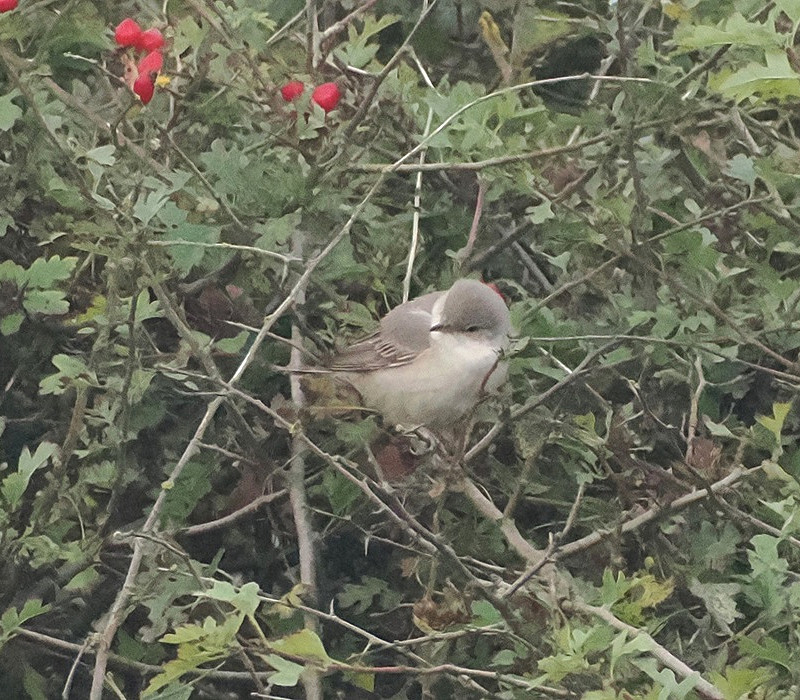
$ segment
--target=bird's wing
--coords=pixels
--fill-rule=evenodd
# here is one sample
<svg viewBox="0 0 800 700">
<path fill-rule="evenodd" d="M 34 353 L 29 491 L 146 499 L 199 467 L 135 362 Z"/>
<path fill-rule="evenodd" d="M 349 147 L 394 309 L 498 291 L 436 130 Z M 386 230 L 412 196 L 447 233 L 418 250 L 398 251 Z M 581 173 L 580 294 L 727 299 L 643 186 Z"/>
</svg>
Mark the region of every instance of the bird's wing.
<svg viewBox="0 0 800 700">
<path fill-rule="evenodd" d="M 388 313 L 382 320 L 378 331 L 339 352 L 328 364 L 328 368 L 337 371 L 371 371 L 404 365 L 411 362 L 430 345 L 431 311 L 435 302 L 444 292 L 434 292 L 400 305 Z"/>
</svg>

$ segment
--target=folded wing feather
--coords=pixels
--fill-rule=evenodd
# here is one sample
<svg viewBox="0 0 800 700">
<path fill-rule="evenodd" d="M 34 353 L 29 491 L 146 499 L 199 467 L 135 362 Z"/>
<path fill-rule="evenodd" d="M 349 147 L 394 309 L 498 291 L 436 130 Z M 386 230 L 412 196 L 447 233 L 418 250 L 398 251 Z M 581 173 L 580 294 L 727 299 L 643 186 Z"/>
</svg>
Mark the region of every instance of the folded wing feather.
<svg viewBox="0 0 800 700">
<path fill-rule="evenodd" d="M 431 312 L 436 301 L 445 292 L 432 292 L 400 305 L 388 313 L 382 320 L 379 330 L 339 352 L 328 364 L 328 368 L 337 371 L 371 371 L 408 364 L 429 347 L 432 318 Z"/>
</svg>

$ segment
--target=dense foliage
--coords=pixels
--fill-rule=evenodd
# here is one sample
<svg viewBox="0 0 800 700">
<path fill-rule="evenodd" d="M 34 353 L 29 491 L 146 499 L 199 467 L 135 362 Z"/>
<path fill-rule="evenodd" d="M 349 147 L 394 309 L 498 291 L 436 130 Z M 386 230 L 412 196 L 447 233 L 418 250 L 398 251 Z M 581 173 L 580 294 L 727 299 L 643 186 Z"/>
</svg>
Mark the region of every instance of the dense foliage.
<svg viewBox="0 0 800 700">
<path fill-rule="evenodd" d="M 800 417 L 792 404 L 800 379 L 800 118 L 800 4 L 795 0 L 583 0 L 539 3 L 383 0 L 178 0 L 169 3 L 20 0 L 0 15 L 0 672 L 5 697 L 194 697 L 495 698 L 797 698 L 800 689 Z M 495 281 L 509 301 L 517 333 L 506 392 L 480 406 L 461 444 L 400 437 L 375 416 L 338 410 L 324 385 L 291 381 L 284 367 L 301 361 L 299 346 L 318 357 L 366 331 L 405 295 L 446 288 L 460 275 Z"/>
</svg>

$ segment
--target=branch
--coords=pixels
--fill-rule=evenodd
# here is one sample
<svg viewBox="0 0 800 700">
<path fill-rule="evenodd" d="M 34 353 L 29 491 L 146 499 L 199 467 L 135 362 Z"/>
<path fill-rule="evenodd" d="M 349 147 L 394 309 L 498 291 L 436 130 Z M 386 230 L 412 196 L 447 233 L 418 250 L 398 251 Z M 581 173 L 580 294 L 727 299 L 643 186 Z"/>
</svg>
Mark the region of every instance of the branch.
<svg viewBox="0 0 800 700">
<path fill-rule="evenodd" d="M 395 172 L 424 172 L 447 171 L 478 171 L 507 164 L 549 158 L 555 155 L 577 151 L 591 145 L 610 140 L 616 133 L 610 132 L 574 143 L 556 147 L 536 150 L 518 154 L 501 156 L 473 162 L 410 163 L 393 166 L 389 164 L 369 164 L 353 165 L 348 168 L 356 172 L 381 172 L 388 168 Z M 449 117 L 445 124 L 449 124 L 451 120 Z M 470 106 L 479 103 L 475 100 Z M 465 109 L 461 108 L 458 113 L 462 113 Z M 434 134 L 441 130 L 441 125 Z"/>
<path fill-rule="evenodd" d="M 486 194 L 487 185 L 484 179 L 478 177 L 478 189 L 472 223 L 465 246 L 456 252 L 455 257 L 458 266 L 460 267 L 470 258 L 476 242 Z"/>
<path fill-rule="evenodd" d="M 627 633 L 632 638 L 645 639 L 651 647 L 649 653 L 653 656 L 664 666 L 683 679 L 696 677 L 696 683 L 693 689 L 704 698 L 708 700 L 725 700 L 723 693 L 715 686 L 701 677 L 699 673 L 694 670 L 664 647 L 654 640 L 652 636 L 645 631 L 628 624 L 619 619 L 609 609 L 590 605 L 580 601 L 565 601 L 562 606 L 566 609 L 572 609 L 601 619 L 616 629 Z"/>
<path fill-rule="evenodd" d="M 246 505 L 229 514 L 211 521 L 206 522 L 184 528 L 178 531 L 179 534 L 190 536 L 202 535 L 212 531 L 226 527 L 255 512 L 260 508 L 284 496 L 289 492 L 285 489 L 258 497 Z"/>
<path fill-rule="evenodd" d="M 687 507 L 731 486 L 743 478 L 761 470 L 759 466 L 748 469 L 738 467 L 726 476 L 705 489 L 699 489 L 683 496 L 677 498 L 665 505 L 658 505 L 625 522 L 621 526 L 594 531 L 589 535 L 573 542 L 561 546 L 554 556 L 558 559 L 576 554 L 592 547 L 598 544 L 611 534 L 617 532 L 624 534 L 630 533 L 659 518 Z"/>
<path fill-rule="evenodd" d="M 292 436 L 290 466 L 287 479 L 290 500 L 297 539 L 300 569 L 300 581 L 308 589 L 313 600 L 318 602 L 318 570 L 316 557 L 315 534 L 311 520 L 305 485 L 306 471 L 303 442 L 296 436 Z M 322 700 L 323 694 L 321 682 L 322 675 L 317 669 L 308 668 L 301 678 L 307 700 Z M 301 369 L 303 363 L 303 357 L 299 347 L 302 342 L 302 336 L 297 323 L 292 323 L 292 346 L 289 366 L 291 370 Z M 300 375 L 293 373 L 290 377 L 291 397 L 294 408 L 298 413 L 306 407 L 306 400 L 301 385 Z M 304 240 L 303 232 L 299 229 L 295 229 L 292 235 L 292 253 L 298 257 L 302 256 Z M 304 626 L 318 635 L 320 631 L 316 618 L 308 614 L 304 614 Z M 296 297 L 297 306 L 302 308 L 305 302 L 306 285 L 298 289 Z"/>
<path fill-rule="evenodd" d="M 343 18 L 321 32 L 319 39 L 322 44 L 331 37 L 347 28 L 354 20 L 357 16 L 372 8 L 377 2 L 377 0 L 366 0 L 363 5 L 359 6 Z"/>
<path fill-rule="evenodd" d="M 349 219 L 318 254 L 309 260 L 304 271 L 287 296 L 275 310 L 267 316 L 247 352 L 228 382 L 232 385 L 239 381 L 258 353 L 261 345 L 273 326 L 294 304 L 297 296 L 305 287 L 314 271 L 348 233 L 386 177 L 382 174 L 376 180 L 365 196 L 353 211 Z M 106 624 L 100 634 L 89 700 L 101 700 L 106 668 L 112 640 L 126 615 L 126 611 L 144 555 L 145 539 L 137 538 L 134 544 L 133 553 L 123 585 L 116 597 L 108 616 Z M 158 495 L 143 528 L 144 533 L 157 531 L 159 518 L 168 492 L 191 458 L 200 448 L 201 442 L 224 398 L 218 396 L 208 404 L 206 411 L 194 434 Z"/>
</svg>

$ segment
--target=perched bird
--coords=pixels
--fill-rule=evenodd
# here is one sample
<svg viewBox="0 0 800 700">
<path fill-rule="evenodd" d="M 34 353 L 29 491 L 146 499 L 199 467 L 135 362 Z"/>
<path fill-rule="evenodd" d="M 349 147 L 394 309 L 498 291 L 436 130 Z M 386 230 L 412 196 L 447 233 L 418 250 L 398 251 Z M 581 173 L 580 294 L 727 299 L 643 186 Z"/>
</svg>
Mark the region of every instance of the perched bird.
<svg viewBox="0 0 800 700">
<path fill-rule="evenodd" d="M 485 393 L 497 390 L 506 379 L 507 369 L 501 357 L 508 345 L 511 326 L 509 311 L 499 293 L 486 284 L 471 279 L 459 279 L 449 290 L 429 293 L 393 308 L 382 320 L 376 332 L 339 352 L 326 367 L 351 384 L 360 395 L 364 406 L 380 412 L 387 422 L 409 427 L 424 426 L 436 429 L 449 427 L 468 413 Z"/>
</svg>

